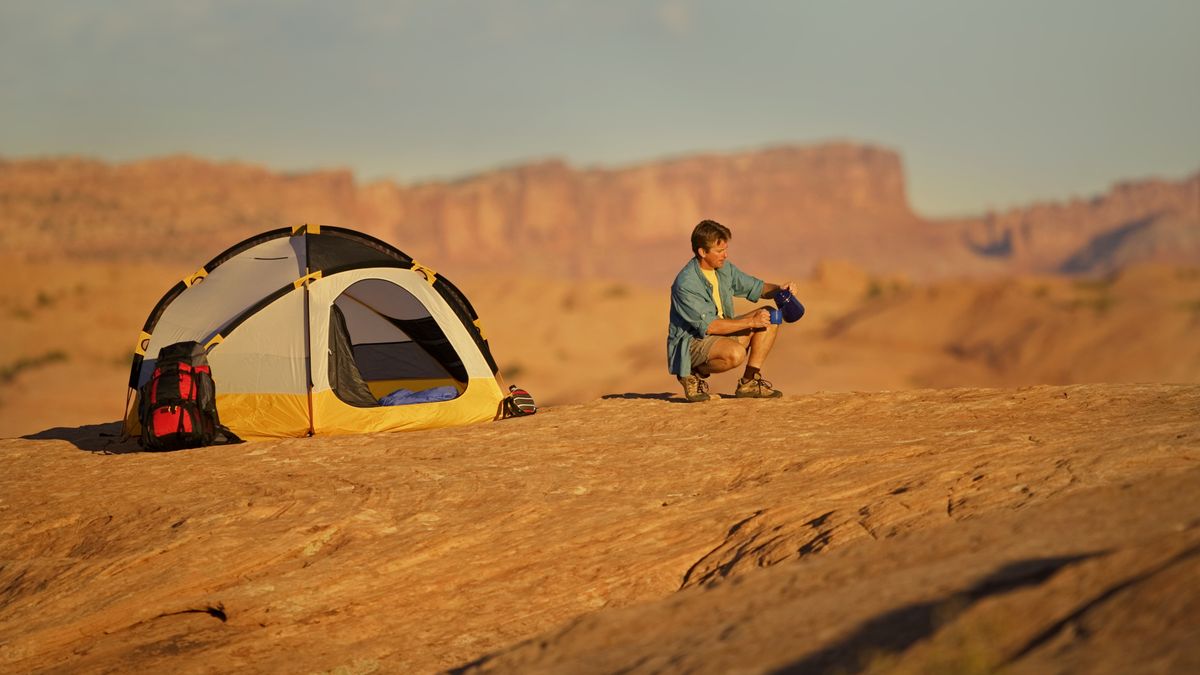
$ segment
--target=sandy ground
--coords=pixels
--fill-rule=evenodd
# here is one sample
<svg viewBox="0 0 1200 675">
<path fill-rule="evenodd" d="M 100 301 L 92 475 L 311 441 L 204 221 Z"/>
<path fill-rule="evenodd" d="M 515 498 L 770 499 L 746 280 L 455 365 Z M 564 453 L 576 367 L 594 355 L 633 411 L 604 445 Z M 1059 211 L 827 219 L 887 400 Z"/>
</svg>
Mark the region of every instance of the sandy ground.
<svg viewBox="0 0 1200 675">
<path fill-rule="evenodd" d="M 0 441 L 5 470 L 0 478 L 0 670 L 8 672 L 428 672 L 452 669 L 492 672 L 989 672 L 1003 665 L 1017 672 L 1194 672 L 1200 664 L 1200 501 L 1200 385 L 1083 385 L 795 395 L 774 402 L 722 399 L 691 406 L 670 398 L 635 394 L 549 408 L 537 416 L 459 429 L 318 439 L 293 439 L 151 455 L 115 441 L 113 425 L 49 429 L 33 438 Z"/>
</svg>

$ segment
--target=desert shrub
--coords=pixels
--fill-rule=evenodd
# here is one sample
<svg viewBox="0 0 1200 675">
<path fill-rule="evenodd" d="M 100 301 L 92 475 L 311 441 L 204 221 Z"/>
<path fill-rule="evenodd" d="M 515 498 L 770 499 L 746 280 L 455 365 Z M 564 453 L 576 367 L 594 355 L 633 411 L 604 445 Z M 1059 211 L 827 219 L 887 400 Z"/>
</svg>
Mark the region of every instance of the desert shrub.
<svg viewBox="0 0 1200 675">
<path fill-rule="evenodd" d="M 1105 292 L 1112 286 L 1112 279 L 1103 278 L 1101 279 L 1080 279 L 1075 281 L 1073 285 L 1076 290 L 1084 292 Z"/>
<path fill-rule="evenodd" d="M 624 284 L 616 283 L 606 287 L 601 295 L 605 298 L 624 298 L 630 296 L 630 290 L 628 286 Z"/>
<path fill-rule="evenodd" d="M 1096 297 L 1084 298 L 1075 298 L 1063 304 L 1064 308 L 1070 311 L 1085 310 L 1090 310 L 1098 315 L 1102 315 L 1108 312 L 1116 303 L 1116 298 L 1108 294 L 1104 294 Z"/>
<path fill-rule="evenodd" d="M 37 368 L 57 362 L 67 361 L 67 354 L 60 350 L 54 350 L 35 357 L 23 357 L 8 365 L 0 367 L 0 383 L 8 383 L 23 371 Z"/>
<path fill-rule="evenodd" d="M 865 292 L 865 299 L 869 300 L 887 296 L 895 296 L 906 290 L 908 286 L 904 281 L 898 279 L 884 280 L 878 278 L 872 277 L 869 282 Z"/>
</svg>

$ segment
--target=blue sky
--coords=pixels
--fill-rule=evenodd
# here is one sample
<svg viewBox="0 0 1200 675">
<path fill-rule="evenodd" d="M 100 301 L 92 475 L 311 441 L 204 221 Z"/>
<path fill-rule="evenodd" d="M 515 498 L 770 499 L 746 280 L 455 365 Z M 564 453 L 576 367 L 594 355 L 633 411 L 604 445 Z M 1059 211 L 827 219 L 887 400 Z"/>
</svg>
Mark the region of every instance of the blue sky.
<svg viewBox="0 0 1200 675">
<path fill-rule="evenodd" d="M 214 159 L 237 159 L 289 171 L 328 167 L 350 167 L 362 181 L 385 177 L 403 182 L 454 177 L 534 159 L 560 157 L 575 165 L 616 167 L 699 151 L 731 152 L 773 145 L 845 139 L 886 146 L 903 154 L 913 206 L 926 215 L 962 214 L 1103 192 L 1115 181 L 1153 176 L 1180 178 L 1200 169 L 1200 3 L 1193 0 L 1128 2 L 1063 0 L 980 2 L 971 0 L 782 2 L 675 0 L 584 2 L 513 0 L 508 2 L 127 0 L 85 2 L 4 0 L 0 5 L 0 157 L 78 154 L 120 161 L 183 152 Z"/>
</svg>

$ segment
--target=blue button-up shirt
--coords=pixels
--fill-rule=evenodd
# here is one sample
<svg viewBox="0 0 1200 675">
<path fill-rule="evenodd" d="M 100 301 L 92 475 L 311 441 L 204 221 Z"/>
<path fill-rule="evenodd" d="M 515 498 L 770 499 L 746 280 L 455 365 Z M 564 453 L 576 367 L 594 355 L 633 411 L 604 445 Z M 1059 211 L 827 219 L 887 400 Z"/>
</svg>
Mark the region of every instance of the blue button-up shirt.
<svg viewBox="0 0 1200 675">
<path fill-rule="evenodd" d="M 689 345 L 691 338 L 701 339 L 706 336 L 709 325 L 717 318 L 733 318 L 728 315 L 719 317 L 711 285 L 702 272 L 698 259 L 692 258 L 680 271 L 672 284 L 667 349 L 668 368 L 671 373 L 681 377 L 691 375 L 691 363 Z M 733 310 L 733 296 L 743 297 L 752 302 L 758 301 L 765 282 L 743 272 L 727 260 L 722 266 L 716 270 L 721 301 L 727 312 Z"/>
</svg>

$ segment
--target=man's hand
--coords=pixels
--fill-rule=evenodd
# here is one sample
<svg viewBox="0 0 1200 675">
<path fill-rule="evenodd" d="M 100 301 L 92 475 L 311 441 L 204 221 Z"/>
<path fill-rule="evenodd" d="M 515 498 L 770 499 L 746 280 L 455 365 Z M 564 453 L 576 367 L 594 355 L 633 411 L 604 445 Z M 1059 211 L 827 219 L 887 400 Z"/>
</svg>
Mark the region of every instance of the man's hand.
<svg viewBox="0 0 1200 675">
<path fill-rule="evenodd" d="M 759 309 L 745 319 L 748 321 L 750 329 L 764 328 L 770 325 L 770 314 L 768 310 L 764 309 Z"/>
<path fill-rule="evenodd" d="M 798 285 L 793 281 L 789 281 L 782 285 L 778 285 L 771 283 L 764 283 L 762 297 L 775 298 L 775 293 L 781 290 L 785 290 L 795 295 L 798 289 Z"/>
</svg>

